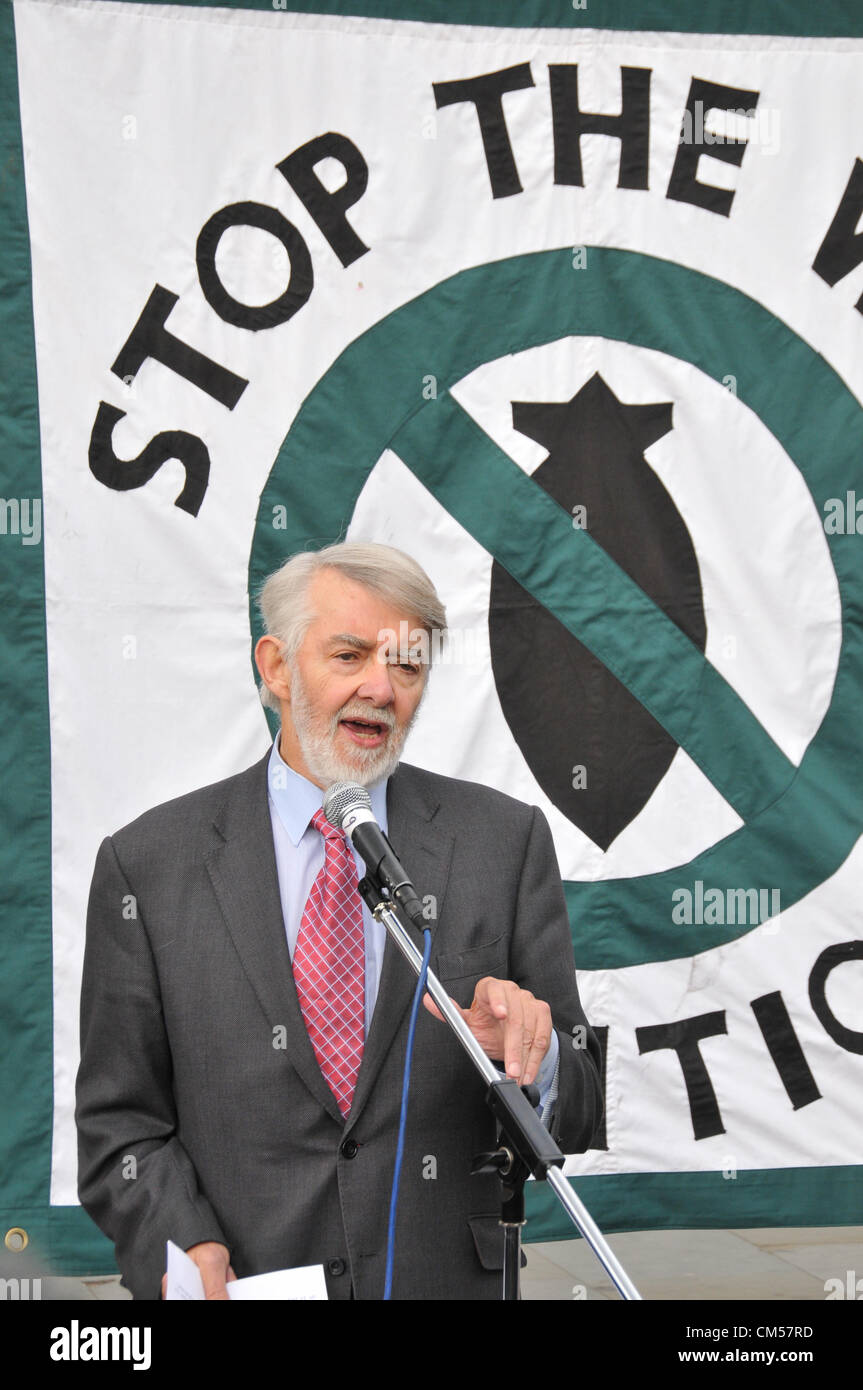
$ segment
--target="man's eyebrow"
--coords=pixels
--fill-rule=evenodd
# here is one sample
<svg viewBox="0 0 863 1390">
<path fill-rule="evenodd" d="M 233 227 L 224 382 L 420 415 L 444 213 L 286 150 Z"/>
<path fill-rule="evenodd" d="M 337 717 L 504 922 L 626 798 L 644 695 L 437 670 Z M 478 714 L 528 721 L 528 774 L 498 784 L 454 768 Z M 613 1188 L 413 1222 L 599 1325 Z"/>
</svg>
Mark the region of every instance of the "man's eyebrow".
<svg viewBox="0 0 863 1390">
<path fill-rule="evenodd" d="M 361 651 L 366 651 L 371 650 L 377 646 L 377 643 L 363 639 L 354 634 L 348 633 L 334 634 L 329 640 L 329 646 L 339 646 L 346 645 Z"/>
</svg>

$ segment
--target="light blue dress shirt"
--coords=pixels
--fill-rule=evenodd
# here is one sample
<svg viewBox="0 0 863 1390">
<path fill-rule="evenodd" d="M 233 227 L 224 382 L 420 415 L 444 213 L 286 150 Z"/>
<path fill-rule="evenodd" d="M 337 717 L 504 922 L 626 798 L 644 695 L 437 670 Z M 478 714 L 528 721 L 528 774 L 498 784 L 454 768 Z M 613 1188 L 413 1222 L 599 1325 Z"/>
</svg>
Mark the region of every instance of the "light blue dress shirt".
<svg viewBox="0 0 863 1390">
<path fill-rule="evenodd" d="M 309 822 L 323 804 L 323 791 L 286 764 L 280 754 L 277 734 L 270 757 L 268 771 L 268 795 L 282 910 L 289 952 L 292 960 L 306 904 L 315 880 L 325 861 L 324 838 Z M 368 1036 L 379 987 L 387 930 L 374 919 L 363 902 L 362 907 L 365 938 L 365 1032 Z M 540 1089 L 540 1113 L 545 1120 L 557 1095 L 559 1049 L 557 1035 L 552 1031 L 552 1041 L 535 1083 Z M 388 829 L 386 798 L 387 778 L 367 787 L 374 816 L 385 833 Z M 353 848 L 359 878 L 364 875 L 366 867 L 359 853 Z"/>
</svg>

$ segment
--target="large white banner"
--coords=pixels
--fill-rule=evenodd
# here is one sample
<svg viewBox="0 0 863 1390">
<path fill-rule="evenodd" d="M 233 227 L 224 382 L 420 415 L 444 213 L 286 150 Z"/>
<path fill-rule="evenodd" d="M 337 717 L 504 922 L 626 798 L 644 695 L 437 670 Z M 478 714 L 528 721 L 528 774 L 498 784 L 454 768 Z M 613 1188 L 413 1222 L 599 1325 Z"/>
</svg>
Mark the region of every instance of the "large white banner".
<svg viewBox="0 0 863 1390">
<path fill-rule="evenodd" d="M 92 1248 L 77 1217 L 74 1094 L 83 921 L 98 842 L 151 805 L 250 765 L 270 739 L 250 665 L 256 585 L 289 553 L 349 535 L 409 547 L 439 586 L 453 629 L 405 756 L 418 765 L 496 786 L 542 808 L 551 823 L 571 911 L 581 996 L 605 1047 L 606 1122 L 595 1148 L 568 1165 L 591 1209 L 609 1227 L 829 1223 L 863 1219 L 855 1192 L 863 1131 L 863 955 L 857 905 L 863 881 L 860 743 L 863 491 L 863 251 L 857 225 L 863 209 L 863 38 L 675 32 L 673 4 L 663 33 L 595 26 L 519 28 L 519 6 L 503 4 L 493 26 L 471 25 L 464 5 L 449 24 L 250 8 L 18 0 L 4 42 L 17 61 L 42 484 L 5 483 L 4 572 L 44 556 L 44 627 L 9 648 L 48 705 L 27 777 L 50 780 L 50 926 L 50 950 L 20 958 L 20 971 L 49 970 L 52 999 L 10 1025 L 39 1037 L 28 1078 L 38 1123 L 21 1111 L 6 1172 L 9 1224 L 41 1230 L 49 1205 L 58 1260 Z M 561 1232 L 537 1193 L 533 1234 Z"/>
</svg>

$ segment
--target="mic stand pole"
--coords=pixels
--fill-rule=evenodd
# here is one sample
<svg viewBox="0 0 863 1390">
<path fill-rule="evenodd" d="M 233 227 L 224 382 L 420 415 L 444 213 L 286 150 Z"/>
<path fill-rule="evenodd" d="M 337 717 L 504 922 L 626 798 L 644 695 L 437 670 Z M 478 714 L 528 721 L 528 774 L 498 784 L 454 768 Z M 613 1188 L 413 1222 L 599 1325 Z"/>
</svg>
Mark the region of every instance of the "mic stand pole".
<svg viewBox="0 0 863 1390">
<path fill-rule="evenodd" d="M 502 1076 L 480 1046 L 437 977 L 429 969 L 425 987 L 487 1085 L 486 1101 L 501 1128 L 503 1148 L 492 1155 L 482 1155 L 474 1172 L 498 1169 L 505 1184 L 503 1220 L 505 1237 L 504 1297 L 518 1297 L 520 1249 L 520 1228 L 523 1223 L 523 1184 L 530 1172 L 536 1180 L 546 1180 L 569 1217 L 609 1275 L 624 1300 L 642 1299 L 592 1218 L 561 1172 L 565 1158 L 515 1080 Z M 422 968 L 422 954 L 396 914 L 387 889 L 369 872 L 359 881 L 359 889 L 373 916 L 383 927 L 419 978 Z"/>
</svg>

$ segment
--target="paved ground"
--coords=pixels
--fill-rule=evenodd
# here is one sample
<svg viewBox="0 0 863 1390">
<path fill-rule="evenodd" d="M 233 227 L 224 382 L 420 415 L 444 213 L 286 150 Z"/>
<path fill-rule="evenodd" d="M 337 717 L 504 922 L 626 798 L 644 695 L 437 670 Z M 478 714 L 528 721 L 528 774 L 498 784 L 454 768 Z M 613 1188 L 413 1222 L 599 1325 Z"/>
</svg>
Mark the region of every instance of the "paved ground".
<svg viewBox="0 0 863 1390">
<path fill-rule="evenodd" d="M 846 1290 L 849 1270 L 861 1281 L 858 1294 L 863 1299 L 863 1226 L 827 1228 L 799 1228 L 621 1233 L 609 1237 L 609 1244 L 645 1300 L 823 1300 L 837 1286 L 824 1283 L 836 1277 Z M 619 1295 L 583 1240 L 535 1244 L 527 1247 L 528 1265 L 522 1283 L 523 1298 L 534 1300 L 616 1299 Z"/>
<path fill-rule="evenodd" d="M 852 1227 L 650 1232 L 615 1234 L 608 1241 L 645 1300 L 824 1300 L 838 1289 L 827 1281 L 839 1279 L 845 1298 L 850 1284 L 863 1300 L 863 1226 Z M 531 1300 L 616 1300 L 617 1292 L 583 1240 L 537 1243 L 526 1247 L 528 1262 L 522 1281 L 523 1298 Z M 78 1300 L 130 1298 L 117 1278 L 42 1279 L 42 1299 Z"/>
</svg>

